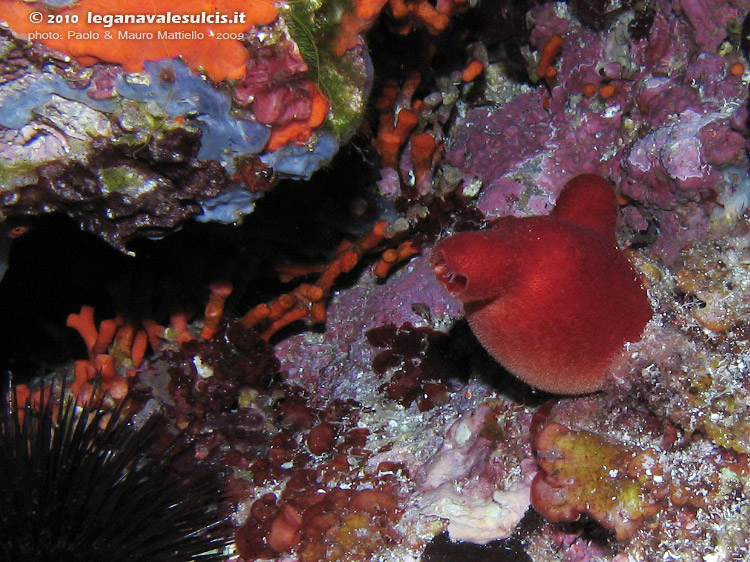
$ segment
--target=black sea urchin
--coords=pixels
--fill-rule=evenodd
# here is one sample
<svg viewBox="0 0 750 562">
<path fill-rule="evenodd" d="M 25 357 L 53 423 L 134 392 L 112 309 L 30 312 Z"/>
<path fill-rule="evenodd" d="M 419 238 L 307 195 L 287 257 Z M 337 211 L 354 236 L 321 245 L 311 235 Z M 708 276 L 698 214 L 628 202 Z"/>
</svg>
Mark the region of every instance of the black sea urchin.
<svg viewBox="0 0 750 562">
<path fill-rule="evenodd" d="M 173 446 L 156 454 L 154 446 L 162 431 L 158 416 L 152 416 L 137 428 L 123 403 L 112 411 L 103 410 L 101 398 L 93 398 L 78 404 L 65 391 L 59 400 L 42 391 L 42 398 L 33 405 L 18 406 L 15 392 L 0 414 L 0 559 L 10 562 L 180 562 L 184 561 L 209 562 L 224 560 L 222 553 L 226 541 L 221 530 L 218 485 L 208 477 L 192 482 L 176 476 L 173 467 L 177 452 Z"/>
</svg>

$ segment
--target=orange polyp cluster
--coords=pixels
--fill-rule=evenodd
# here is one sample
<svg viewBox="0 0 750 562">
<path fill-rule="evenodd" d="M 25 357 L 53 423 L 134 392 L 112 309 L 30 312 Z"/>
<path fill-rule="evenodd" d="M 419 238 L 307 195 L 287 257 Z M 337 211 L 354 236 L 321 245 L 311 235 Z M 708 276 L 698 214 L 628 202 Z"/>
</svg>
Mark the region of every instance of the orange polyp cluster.
<svg viewBox="0 0 750 562">
<path fill-rule="evenodd" d="M 204 324 L 201 332 L 200 337 L 204 339 L 211 339 L 218 330 L 227 297 L 231 294 L 233 287 L 231 283 L 220 281 L 211 283 L 209 300 L 206 306 L 204 314 Z M 187 326 L 186 317 L 185 319 L 185 329 Z M 184 334 L 184 329 L 180 331 Z"/>
<path fill-rule="evenodd" d="M 600 87 L 599 91 L 599 95 L 604 101 L 613 97 L 617 91 L 616 87 L 612 84 L 605 84 Z"/>
<path fill-rule="evenodd" d="M 33 33 L 45 34 L 39 41 L 51 48 L 76 58 L 81 65 L 88 66 L 102 61 L 119 64 L 127 71 L 140 73 L 146 60 L 159 60 L 181 56 L 189 67 L 196 71 L 202 69 L 216 82 L 226 79 L 240 79 L 244 74 L 248 56 L 244 45 L 234 37 L 246 33 L 252 26 L 270 24 L 276 17 L 277 13 L 272 0 L 185 0 L 177 6 L 162 0 L 143 2 L 139 0 L 81 0 L 74 5 L 53 11 L 67 23 L 48 23 L 48 17 L 52 11 L 41 2 L 28 2 L 21 0 L 3 0 L 0 18 L 17 34 L 26 35 Z M 146 17 L 168 13 L 181 15 L 220 14 L 234 18 L 235 13 L 245 14 L 244 22 L 230 23 L 153 23 L 123 24 L 108 26 L 103 22 L 90 21 L 89 13 L 100 16 L 129 15 Z M 43 14 L 42 23 L 33 23 L 31 15 L 36 12 Z M 159 32 L 173 33 L 165 38 Z M 217 33 L 226 34 L 229 38 L 220 38 Z"/>
<path fill-rule="evenodd" d="M 431 134 L 427 133 L 420 133 L 413 136 L 411 140 L 411 157 L 416 180 L 419 182 L 423 180 L 432 169 L 434 157 L 438 147 L 437 142 Z"/>
<path fill-rule="evenodd" d="M 390 84 L 384 87 L 375 105 L 379 115 L 379 121 L 378 134 L 373 144 L 380 155 L 382 166 L 397 169 L 401 151 L 408 140 L 410 135 L 419 123 L 419 119 L 415 112 L 404 107 L 397 110 L 396 103 L 400 93 L 403 98 L 410 98 L 422 79 L 418 73 L 414 73 L 409 76 L 400 90 L 395 84 Z"/>
<path fill-rule="evenodd" d="M 128 367 L 127 374 L 132 376 L 143 360 L 150 340 L 153 348 L 157 345 L 163 328 L 152 321 L 147 329 L 145 321 L 143 330 L 136 331 L 134 325 L 118 317 L 101 321 L 97 330 L 94 315 L 94 309 L 90 306 L 82 306 L 79 313 L 73 313 L 68 316 L 66 325 L 78 331 L 87 347 L 88 359 L 76 361 L 74 369 L 75 379 L 71 386 L 72 394 L 81 395 L 90 392 L 93 387 L 93 379 L 100 377 L 102 388 L 118 399 L 124 397 L 128 389 L 127 379 L 118 373 L 117 366 Z"/>
<path fill-rule="evenodd" d="M 559 34 L 554 34 L 548 41 L 543 48 L 537 68 L 537 76 L 546 80 L 550 86 L 557 75 L 557 69 L 552 64 L 562 49 L 563 39 Z"/>
<path fill-rule="evenodd" d="M 333 260 L 323 267 L 317 280 L 314 284 L 303 283 L 291 292 L 283 294 L 273 301 L 255 306 L 241 319 L 241 323 L 248 329 L 262 326 L 261 336 L 267 340 L 284 327 L 296 321 L 305 319 L 312 324 L 325 322 L 326 310 L 325 298 L 329 294 L 334 283 L 339 276 L 354 269 L 364 256 L 372 251 L 384 241 L 388 223 L 384 219 L 375 223 L 371 231 L 355 242 L 346 241 L 341 244 Z M 405 242 L 398 248 L 394 261 L 389 261 L 386 269 L 382 269 L 380 277 L 385 277 L 394 263 L 418 253 L 415 245 L 413 249 Z M 293 271 L 305 274 L 310 272 L 302 267 Z M 290 282 L 293 278 L 287 271 L 285 279 Z M 388 255 L 390 260 L 392 256 L 387 251 L 383 253 Z"/>
<path fill-rule="evenodd" d="M 370 29 L 375 22 L 382 9 L 388 0 L 354 0 L 354 7 L 353 11 L 344 13 L 339 27 L 337 36 L 333 42 L 333 50 L 339 57 L 347 51 L 355 47 L 360 34 Z"/>
<path fill-rule="evenodd" d="M 406 35 L 416 27 L 421 27 L 427 30 L 431 35 L 437 35 L 448 27 L 454 14 L 463 9 L 468 3 L 464 0 L 431 2 L 427 0 L 388 0 L 390 13 L 394 20 L 392 27 L 397 34 Z"/>
<path fill-rule="evenodd" d="M 411 241 L 405 241 L 399 245 L 397 249 L 389 249 L 384 252 L 374 268 L 374 273 L 377 277 L 382 279 L 387 277 L 393 267 L 397 264 L 404 261 L 421 252 L 421 248 L 415 243 Z"/>
<path fill-rule="evenodd" d="M 470 82 L 476 79 L 484 70 L 484 65 L 481 61 L 477 60 L 472 60 L 466 67 L 462 72 L 461 79 L 465 82 Z"/>
<path fill-rule="evenodd" d="M 583 84 L 582 89 L 582 95 L 587 98 L 592 98 L 596 93 L 596 84 L 589 82 Z"/>
<path fill-rule="evenodd" d="M 743 63 L 738 61 L 729 66 L 729 73 L 735 76 L 741 76 L 743 75 L 745 71 L 745 67 Z"/>
<path fill-rule="evenodd" d="M 437 35 L 448 27 L 455 13 L 465 8 L 468 4 L 467 0 L 441 0 L 434 2 L 427 0 L 354 0 L 354 10 L 344 14 L 338 29 L 338 34 L 333 43 L 334 52 L 339 56 L 351 49 L 357 44 L 357 37 L 371 28 L 387 3 L 392 20 L 391 25 L 392 30 L 401 35 L 406 35 L 416 28 L 423 28 L 433 35 Z"/>
</svg>

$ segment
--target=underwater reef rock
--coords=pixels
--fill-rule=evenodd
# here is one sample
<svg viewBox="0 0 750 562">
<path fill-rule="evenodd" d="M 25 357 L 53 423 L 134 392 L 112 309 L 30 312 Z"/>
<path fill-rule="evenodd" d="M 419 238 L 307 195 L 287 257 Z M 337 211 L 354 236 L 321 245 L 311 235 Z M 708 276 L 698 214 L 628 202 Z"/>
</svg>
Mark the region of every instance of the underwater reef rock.
<svg viewBox="0 0 750 562">
<path fill-rule="evenodd" d="M 304 180 L 336 154 L 341 143 L 348 141 L 362 117 L 373 73 L 364 41 L 360 38 L 345 52 L 334 58 L 330 44 L 338 29 L 331 5 L 296 3 L 278 14 L 271 2 L 227 3 L 220 9 L 237 14 L 243 8 L 248 21 L 224 25 L 216 36 L 204 26 L 174 24 L 180 31 L 168 27 L 138 26 L 106 21 L 86 26 L 83 22 L 91 8 L 105 19 L 114 8 L 106 2 L 87 0 L 63 9 L 9 0 L 0 12 L 0 51 L 4 60 L 0 73 L 0 208 L 3 218 L 61 211 L 121 250 L 133 236 L 159 236 L 192 216 L 205 221 L 237 222 L 254 209 L 254 200 L 281 178 Z M 149 14 L 155 10 L 129 3 L 133 14 Z M 37 25 L 29 22 L 34 6 L 45 19 Z"/>
<path fill-rule="evenodd" d="M 605 28 L 596 31 L 576 20 L 566 3 L 546 3 L 532 10 L 531 44 L 541 52 L 554 36 L 563 38 L 551 66 L 555 78 L 540 80 L 535 86 L 513 97 L 501 66 L 489 65 L 484 96 L 496 103 L 469 108 L 457 122 L 446 152 L 447 161 L 464 173 L 480 179 L 484 186 L 477 201 L 481 209 L 492 216 L 538 214 L 546 212 L 567 178 L 582 172 L 597 172 L 611 179 L 632 205 L 624 208 L 625 224 L 632 237 L 656 223 L 662 235 L 651 249 L 673 260 L 682 248 L 713 219 L 740 214 L 747 203 L 746 107 L 747 88 L 737 32 L 749 7 L 748 2 L 714 3 L 709 10 L 703 2 L 650 2 L 654 20 L 645 36 L 634 34 L 632 25 L 639 16 L 632 9 L 617 13 Z M 701 202 L 710 197 L 724 208 L 710 208 Z"/>
<path fill-rule="evenodd" d="M 346 23 L 340 35 L 311 3 L 276 4 L 279 19 L 252 29 L 241 43 L 248 49 L 241 76 L 217 82 L 189 56 L 121 68 L 112 61 L 77 60 L 2 29 L 0 75 L 0 150 L 3 214 L 10 216 L 60 210 L 122 249 L 128 237 L 161 233 L 198 214 L 231 222 L 249 214 L 242 228 L 187 223 L 192 236 L 140 243 L 153 251 L 150 269 L 120 275 L 111 306 L 79 302 L 65 314 L 86 340 L 75 364 L 41 367 L 69 375 L 84 395 L 99 381 L 110 397 L 128 388 L 143 406 L 135 421 L 159 411 L 187 444 L 180 470 L 219 469 L 227 495 L 222 504 L 234 532 L 225 559 L 247 562 L 439 561 L 457 557 L 545 562 L 744 561 L 750 548 L 750 385 L 748 381 L 750 326 L 750 204 L 747 36 L 750 1 L 496 1 L 517 28 L 490 38 L 464 2 L 357 0 L 346 12 L 338 2 L 324 3 Z M 469 327 L 462 305 L 433 274 L 430 253 L 453 234 L 490 227 L 494 218 L 548 215 L 570 177 L 594 173 L 612 182 L 617 197 L 616 230 L 607 229 L 633 266 L 653 312 L 639 340 L 626 342 L 600 380 L 601 390 L 582 396 L 547 394 L 513 377 L 486 352 Z M 374 67 L 379 73 L 365 124 L 372 146 L 352 145 L 346 152 L 362 165 L 311 173 L 343 143 L 364 111 Z M 350 107 L 344 75 L 324 77 L 298 33 L 311 28 L 355 73 Z M 360 32 L 371 25 L 372 67 Z M 581 306 L 578 298 L 555 309 L 562 316 Z M 471 547 L 443 548 L 448 539 L 476 543 Z M 326 118 L 316 127 L 323 100 L 328 100 Z M 19 302 L 40 302 L 45 295 L 26 295 Z M 0 293 L 11 284 L 12 264 Z M 312 141 L 296 140 L 312 128 Z"/>
</svg>

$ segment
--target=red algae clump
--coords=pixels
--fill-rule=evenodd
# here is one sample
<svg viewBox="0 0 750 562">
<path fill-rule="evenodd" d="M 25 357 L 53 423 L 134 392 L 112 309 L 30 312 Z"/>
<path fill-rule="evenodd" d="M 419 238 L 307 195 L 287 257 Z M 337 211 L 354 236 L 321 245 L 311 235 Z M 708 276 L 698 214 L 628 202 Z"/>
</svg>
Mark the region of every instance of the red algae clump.
<svg viewBox="0 0 750 562">
<path fill-rule="evenodd" d="M 30 3 L 17 0 L 4 0 L 0 17 L 15 33 L 27 35 L 51 48 L 74 57 L 86 67 L 101 61 L 120 64 L 128 72 L 141 72 L 144 68 L 143 63 L 149 60 L 153 61 L 181 56 L 193 71 L 202 69 L 216 82 L 226 79 L 239 79 L 244 75 L 248 52 L 238 38 L 253 26 L 271 23 L 278 15 L 271 0 L 187 0 L 175 8 L 165 3 L 131 0 L 82 0 L 74 6 L 52 12 L 41 3 Z M 136 17 L 134 23 L 109 19 L 126 15 Z M 42 21 L 36 24 L 31 14 L 42 14 Z"/>
</svg>

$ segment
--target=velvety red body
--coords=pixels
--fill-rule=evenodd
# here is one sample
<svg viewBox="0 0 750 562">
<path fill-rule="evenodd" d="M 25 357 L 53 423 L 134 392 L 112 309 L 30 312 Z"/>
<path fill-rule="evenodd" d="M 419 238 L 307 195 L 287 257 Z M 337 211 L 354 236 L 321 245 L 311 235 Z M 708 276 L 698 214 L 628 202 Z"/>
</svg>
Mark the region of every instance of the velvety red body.
<svg viewBox="0 0 750 562">
<path fill-rule="evenodd" d="M 633 267 L 616 245 L 615 229 L 618 210 L 616 197 L 609 182 L 597 175 L 581 175 L 568 182 L 558 198 L 558 205 L 550 215 L 524 218 L 506 217 L 496 221 L 487 230 L 457 234 L 440 242 L 434 250 L 433 262 L 438 279 L 462 302 L 474 333 L 487 350 L 512 373 L 537 388 L 559 394 L 577 394 L 600 390 L 614 356 L 622 351 L 626 342 L 638 340 L 652 313 L 646 294 Z"/>
</svg>

